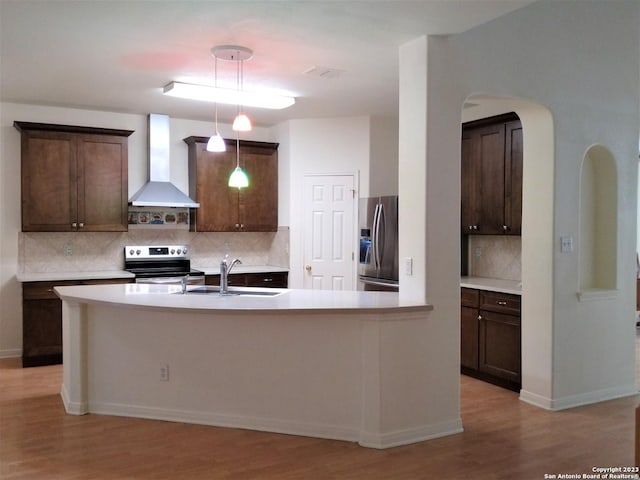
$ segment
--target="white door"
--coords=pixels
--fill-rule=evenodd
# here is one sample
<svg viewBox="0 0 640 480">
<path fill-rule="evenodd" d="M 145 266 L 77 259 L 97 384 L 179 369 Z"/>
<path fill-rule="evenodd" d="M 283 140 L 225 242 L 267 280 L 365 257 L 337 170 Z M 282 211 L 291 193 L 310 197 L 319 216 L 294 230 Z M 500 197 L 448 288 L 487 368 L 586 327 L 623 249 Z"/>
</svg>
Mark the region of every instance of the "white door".
<svg viewBox="0 0 640 480">
<path fill-rule="evenodd" d="M 354 290 L 354 262 L 355 192 L 353 175 L 305 175 L 303 189 L 304 214 L 303 231 L 303 264 L 305 268 L 303 286 L 308 289 L 347 290 Z"/>
</svg>

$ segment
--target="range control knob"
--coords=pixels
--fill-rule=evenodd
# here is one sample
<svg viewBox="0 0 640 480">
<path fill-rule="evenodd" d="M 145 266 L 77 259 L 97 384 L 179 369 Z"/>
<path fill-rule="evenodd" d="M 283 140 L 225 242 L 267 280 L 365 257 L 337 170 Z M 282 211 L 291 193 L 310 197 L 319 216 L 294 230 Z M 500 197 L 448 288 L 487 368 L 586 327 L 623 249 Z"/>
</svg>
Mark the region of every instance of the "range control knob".
<svg viewBox="0 0 640 480">
<path fill-rule="evenodd" d="M 129 252 L 130 255 L 133 255 L 134 254 L 134 250 L 132 249 L 130 249 Z"/>
<path fill-rule="evenodd" d="M 171 249 L 170 253 L 173 255 L 175 253 L 175 249 Z"/>
<path fill-rule="evenodd" d="M 188 253 L 188 249 L 186 247 L 184 248 L 183 249 L 183 254 L 187 255 L 186 254 Z"/>
<path fill-rule="evenodd" d="M 181 250 L 179 247 L 177 250 L 177 254 L 180 255 L 181 254 Z"/>
<path fill-rule="evenodd" d="M 141 254 L 141 250 L 139 248 L 137 251 L 136 249 L 136 254 L 139 255 Z"/>
</svg>

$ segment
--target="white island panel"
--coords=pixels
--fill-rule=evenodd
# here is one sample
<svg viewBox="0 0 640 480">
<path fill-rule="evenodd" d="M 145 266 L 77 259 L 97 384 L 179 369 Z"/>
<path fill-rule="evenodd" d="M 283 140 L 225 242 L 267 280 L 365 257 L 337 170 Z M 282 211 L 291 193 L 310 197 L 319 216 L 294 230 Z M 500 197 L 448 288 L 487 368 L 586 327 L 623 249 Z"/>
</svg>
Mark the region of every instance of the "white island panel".
<svg viewBox="0 0 640 480">
<path fill-rule="evenodd" d="M 120 285 L 106 287 L 57 287 L 63 301 L 64 359 L 63 399 L 68 413 L 101 413 L 235 427 L 353 441 L 379 449 L 462 431 L 459 418 L 430 420 L 429 405 L 437 395 L 428 385 L 429 371 L 438 366 L 429 364 L 425 335 L 429 335 L 429 306 L 399 304 L 396 294 L 385 292 L 321 292 L 289 290 L 276 297 L 221 297 L 214 295 L 176 295 L 166 286 L 147 293 L 127 294 L 134 286 Z M 168 382 L 161 379 L 160 370 L 168 366 Z"/>
</svg>

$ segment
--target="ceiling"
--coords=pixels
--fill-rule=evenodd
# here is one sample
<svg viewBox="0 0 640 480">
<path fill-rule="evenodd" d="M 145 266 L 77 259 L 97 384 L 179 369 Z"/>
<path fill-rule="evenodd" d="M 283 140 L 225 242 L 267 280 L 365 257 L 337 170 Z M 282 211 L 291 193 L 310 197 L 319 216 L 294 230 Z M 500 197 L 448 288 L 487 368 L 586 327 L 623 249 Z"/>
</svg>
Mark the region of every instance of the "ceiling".
<svg viewBox="0 0 640 480">
<path fill-rule="evenodd" d="M 213 104 L 169 97 L 162 94 L 162 87 L 172 81 L 213 85 L 214 62 L 209 50 L 215 45 L 234 44 L 252 48 L 255 56 L 244 65 L 244 86 L 245 90 L 274 89 L 289 93 L 298 98 L 295 105 L 283 110 L 245 109 L 256 125 L 269 126 L 294 118 L 398 114 L 398 47 L 424 34 L 445 34 L 462 32 L 529 4 L 534 0 L 397 0 L 323 1 L 121 0 L 0 0 L 0 101 L 81 108 L 139 114 L 154 112 L 196 120 L 213 120 Z M 218 63 L 218 86 L 235 87 L 235 67 L 224 61 Z M 220 122 L 231 122 L 236 107 L 220 106 Z M 305 73 L 314 67 L 335 70 L 335 75 L 317 76 Z"/>
</svg>

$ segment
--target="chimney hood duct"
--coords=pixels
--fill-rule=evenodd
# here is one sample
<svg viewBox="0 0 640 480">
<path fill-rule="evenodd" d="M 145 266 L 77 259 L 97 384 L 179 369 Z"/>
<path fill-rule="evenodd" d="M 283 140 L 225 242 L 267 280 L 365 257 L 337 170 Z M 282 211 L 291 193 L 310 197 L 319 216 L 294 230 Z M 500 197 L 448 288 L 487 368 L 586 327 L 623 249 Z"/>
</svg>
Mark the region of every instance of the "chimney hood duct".
<svg viewBox="0 0 640 480">
<path fill-rule="evenodd" d="M 198 208 L 200 205 L 170 182 L 170 120 L 168 115 L 156 114 L 149 114 L 148 142 L 149 148 L 149 182 L 131 197 L 129 203 L 133 206 Z"/>
</svg>

